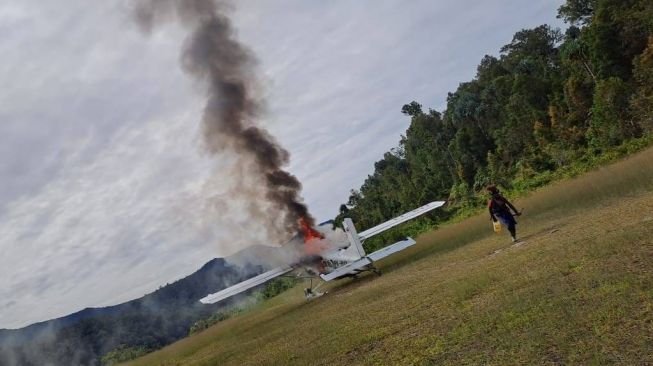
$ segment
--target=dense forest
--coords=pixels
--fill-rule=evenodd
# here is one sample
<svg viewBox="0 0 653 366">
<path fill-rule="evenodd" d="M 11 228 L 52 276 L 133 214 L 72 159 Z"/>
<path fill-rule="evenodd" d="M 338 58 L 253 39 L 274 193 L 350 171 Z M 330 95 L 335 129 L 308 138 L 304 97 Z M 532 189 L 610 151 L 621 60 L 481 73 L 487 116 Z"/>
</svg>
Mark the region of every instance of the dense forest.
<svg viewBox="0 0 653 366">
<path fill-rule="evenodd" d="M 574 166 L 588 166 L 595 158 L 625 146 L 625 150 L 645 145 L 653 126 L 653 0 L 568 0 L 559 10 L 559 15 L 569 26 L 564 32 L 546 25 L 517 32 L 511 42 L 501 48 L 499 57 L 485 56 L 479 63 L 475 79 L 460 84 L 455 92 L 449 93 L 445 111 L 425 110 L 417 101 L 404 105 L 401 112 L 410 118 L 410 124 L 398 147 L 386 153 L 359 189 L 352 191 L 347 203 L 340 206 L 337 222 L 347 215 L 366 228 L 433 200 L 449 199 L 449 209 L 439 216 L 448 215 L 467 207 L 479 207 L 485 186 L 493 183 L 510 190 L 530 189 L 548 183 L 559 172 Z M 430 216 L 430 225 L 444 218 Z"/>
</svg>

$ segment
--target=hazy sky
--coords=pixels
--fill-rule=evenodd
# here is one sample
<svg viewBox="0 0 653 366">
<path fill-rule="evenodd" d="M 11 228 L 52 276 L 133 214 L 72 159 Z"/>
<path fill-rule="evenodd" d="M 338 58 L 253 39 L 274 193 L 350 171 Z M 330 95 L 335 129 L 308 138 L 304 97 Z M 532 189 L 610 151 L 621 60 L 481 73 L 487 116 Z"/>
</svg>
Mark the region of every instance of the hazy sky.
<svg viewBox="0 0 653 366">
<path fill-rule="evenodd" d="M 0 3 L 0 238 L 0 327 L 18 327 L 77 311 L 86 307 L 111 305 L 135 298 L 191 273 L 213 257 L 227 255 L 249 245 L 265 243 L 256 223 L 238 214 L 244 202 L 236 202 L 227 195 L 231 182 L 225 178 L 231 159 L 226 155 L 211 157 L 202 152 L 198 127 L 205 94 L 179 69 L 179 54 L 185 31 L 173 26 L 163 27 L 147 37 L 140 33 L 129 17 L 130 1 L 40 0 L 6 0 Z M 358 188 L 383 153 L 396 145 L 410 122 L 400 111 L 402 105 L 414 100 L 437 110 L 444 108 L 447 93 L 474 76 L 476 66 L 485 53 L 495 55 L 517 30 L 546 23 L 560 25 L 554 14 L 563 0 L 385 0 L 350 1 L 238 0 L 232 14 L 239 39 L 254 51 L 269 107 L 262 124 L 293 154 L 289 170 L 304 183 L 304 198 L 318 221 L 332 218 L 353 188 Z"/>
</svg>

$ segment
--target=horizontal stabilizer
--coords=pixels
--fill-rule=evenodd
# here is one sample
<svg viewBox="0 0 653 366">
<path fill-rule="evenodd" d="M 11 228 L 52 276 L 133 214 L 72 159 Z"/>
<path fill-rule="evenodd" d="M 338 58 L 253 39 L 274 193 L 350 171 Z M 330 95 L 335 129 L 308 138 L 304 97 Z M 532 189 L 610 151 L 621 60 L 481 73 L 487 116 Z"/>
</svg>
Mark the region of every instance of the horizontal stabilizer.
<svg viewBox="0 0 653 366">
<path fill-rule="evenodd" d="M 358 233 L 358 237 L 359 237 L 361 241 L 387 230 L 402 223 L 426 213 L 445 204 L 445 201 L 435 201 L 409 212 L 385 222 L 362 232 Z"/>
<path fill-rule="evenodd" d="M 339 267 L 333 271 L 326 274 L 320 274 L 320 277 L 325 281 L 330 281 L 336 279 L 340 277 L 357 273 L 361 271 L 373 262 L 367 257 L 363 257 L 363 258 L 347 264 L 343 266 Z"/>
<path fill-rule="evenodd" d="M 234 285 L 212 294 L 210 294 L 199 300 L 201 302 L 205 304 L 212 304 L 250 289 L 289 272 L 293 271 L 294 268 L 288 266 L 284 267 L 278 267 L 266 272 Z"/>
<path fill-rule="evenodd" d="M 381 249 L 372 253 L 366 257 L 369 258 L 373 261 L 377 261 L 407 248 L 417 243 L 411 238 L 407 238 L 404 240 L 396 243 Z"/>
</svg>

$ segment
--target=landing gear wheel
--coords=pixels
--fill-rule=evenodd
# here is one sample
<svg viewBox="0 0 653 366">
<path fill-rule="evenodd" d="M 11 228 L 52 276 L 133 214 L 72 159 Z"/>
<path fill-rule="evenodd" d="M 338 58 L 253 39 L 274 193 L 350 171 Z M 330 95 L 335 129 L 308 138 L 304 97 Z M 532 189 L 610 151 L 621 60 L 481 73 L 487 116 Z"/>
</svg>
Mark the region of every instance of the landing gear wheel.
<svg viewBox="0 0 653 366">
<path fill-rule="evenodd" d="M 381 276 L 382 274 L 381 270 L 380 270 L 376 268 L 374 268 L 373 271 L 377 276 Z"/>
<path fill-rule="evenodd" d="M 319 292 L 318 290 L 319 288 L 324 282 L 318 284 L 317 286 L 313 287 L 312 284 L 312 279 L 310 283 L 312 287 L 304 288 L 304 292 L 306 300 L 308 301 L 312 299 L 320 297 L 326 294 L 328 292 Z"/>
</svg>

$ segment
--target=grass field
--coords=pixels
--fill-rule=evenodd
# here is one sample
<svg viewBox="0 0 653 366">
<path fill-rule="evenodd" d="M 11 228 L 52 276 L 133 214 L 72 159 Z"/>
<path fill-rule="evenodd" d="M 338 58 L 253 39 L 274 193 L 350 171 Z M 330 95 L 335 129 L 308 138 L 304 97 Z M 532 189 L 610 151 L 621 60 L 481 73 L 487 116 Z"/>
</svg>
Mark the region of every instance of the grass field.
<svg viewBox="0 0 653 366">
<path fill-rule="evenodd" d="M 543 364 L 609 364 L 638 365 L 653 364 L 653 148 L 625 160 L 575 179 L 544 188 L 517 203 L 525 212 L 517 229 L 523 242 L 513 245 L 506 233 L 494 235 L 486 213 L 459 223 L 446 226 L 418 238 L 418 245 L 379 264 L 385 274 L 380 277 L 369 275 L 357 280 L 344 280 L 331 287 L 328 295 L 310 302 L 304 301 L 299 286 L 246 313 L 220 323 L 209 329 L 135 361 L 133 365 L 238 365 L 301 364 L 320 365 L 351 364 L 392 365 L 396 364 L 437 365 L 485 364 L 506 365 Z"/>
</svg>

